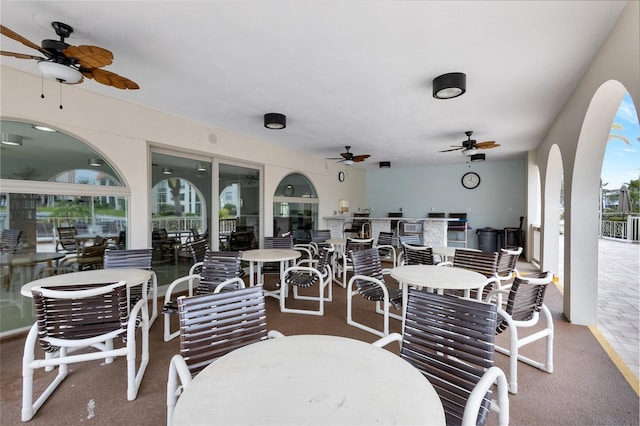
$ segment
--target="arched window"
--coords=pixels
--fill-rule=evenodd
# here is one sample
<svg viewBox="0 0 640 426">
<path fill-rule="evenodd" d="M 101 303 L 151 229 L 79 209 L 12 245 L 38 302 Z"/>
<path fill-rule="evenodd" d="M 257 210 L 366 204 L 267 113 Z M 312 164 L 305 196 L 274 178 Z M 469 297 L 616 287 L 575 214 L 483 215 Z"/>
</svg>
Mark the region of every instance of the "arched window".
<svg viewBox="0 0 640 426">
<path fill-rule="evenodd" d="M 279 184 L 274 194 L 274 236 L 280 235 L 284 233 L 291 232 L 296 242 L 308 242 L 311 238 L 311 230 L 317 227 L 318 217 L 318 200 L 316 191 L 312 183 L 303 175 L 299 173 L 292 173 L 283 178 Z"/>
</svg>

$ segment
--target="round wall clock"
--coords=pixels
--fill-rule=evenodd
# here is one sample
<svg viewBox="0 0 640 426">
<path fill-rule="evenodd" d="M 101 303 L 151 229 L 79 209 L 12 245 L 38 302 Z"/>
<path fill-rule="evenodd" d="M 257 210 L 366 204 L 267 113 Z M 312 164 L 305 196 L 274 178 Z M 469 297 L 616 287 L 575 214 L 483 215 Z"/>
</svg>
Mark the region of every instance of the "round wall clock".
<svg viewBox="0 0 640 426">
<path fill-rule="evenodd" d="M 481 181 L 480 177 L 477 173 L 473 172 L 469 172 L 465 174 L 464 174 L 461 180 L 462 186 L 468 189 L 474 189 L 478 187 Z"/>
<path fill-rule="evenodd" d="M 345 175 L 343 171 L 340 171 L 338 174 L 338 178 L 339 182 L 344 182 L 345 178 Z"/>
</svg>

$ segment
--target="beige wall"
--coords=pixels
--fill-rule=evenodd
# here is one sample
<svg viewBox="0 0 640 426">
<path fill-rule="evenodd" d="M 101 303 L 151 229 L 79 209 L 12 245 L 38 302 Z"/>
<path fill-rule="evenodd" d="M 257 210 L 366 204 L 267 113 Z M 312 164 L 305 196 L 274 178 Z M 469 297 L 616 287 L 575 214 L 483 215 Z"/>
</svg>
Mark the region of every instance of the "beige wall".
<svg viewBox="0 0 640 426">
<path fill-rule="evenodd" d="M 149 147 L 154 146 L 183 152 L 244 161 L 264 167 L 263 229 L 270 236 L 273 221 L 272 196 L 279 181 L 290 172 L 301 172 L 309 178 L 317 189 L 320 200 L 320 217 L 330 215 L 336 209 L 338 198 L 348 198 L 356 206 L 365 206 L 364 171 L 350 168 L 348 180 L 338 186 L 337 164 L 218 128 L 90 92 L 85 88 L 96 83 L 89 81 L 79 86 L 62 86 L 64 109 L 59 109 L 59 88 L 56 82 L 44 81 L 45 100 L 40 98 L 41 78 L 10 68 L 2 66 L 0 108 L 2 118 L 45 124 L 63 131 L 93 146 L 114 164 L 130 189 L 130 240 L 132 248 L 147 247 L 150 243 L 150 193 Z"/>
</svg>

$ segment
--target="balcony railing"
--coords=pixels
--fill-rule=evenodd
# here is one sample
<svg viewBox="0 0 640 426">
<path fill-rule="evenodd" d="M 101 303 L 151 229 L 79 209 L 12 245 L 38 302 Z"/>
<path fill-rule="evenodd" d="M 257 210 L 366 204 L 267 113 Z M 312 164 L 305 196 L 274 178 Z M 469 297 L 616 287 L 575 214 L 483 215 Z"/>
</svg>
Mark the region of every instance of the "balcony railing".
<svg viewBox="0 0 640 426">
<path fill-rule="evenodd" d="M 627 241 L 630 242 L 636 242 L 640 241 L 640 216 L 627 216 L 626 221 L 602 220 L 601 225 L 601 237 Z"/>
</svg>

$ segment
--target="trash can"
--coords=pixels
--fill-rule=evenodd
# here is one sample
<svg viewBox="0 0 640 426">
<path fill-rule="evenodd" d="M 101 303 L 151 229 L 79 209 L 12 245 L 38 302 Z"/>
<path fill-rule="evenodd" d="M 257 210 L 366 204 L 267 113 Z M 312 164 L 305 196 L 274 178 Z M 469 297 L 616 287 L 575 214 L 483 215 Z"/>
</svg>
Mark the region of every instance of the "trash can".
<svg viewBox="0 0 640 426">
<path fill-rule="evenodd" d="M 478 248 L 483 252 L 489 252 L 489 253 L 498 251 L 498 241 L 497 243 L 498 235 L 498 230 L 493 228 L 481 228 L 477 229 L 476 233 L 478 236 Z"/>
</svg>

